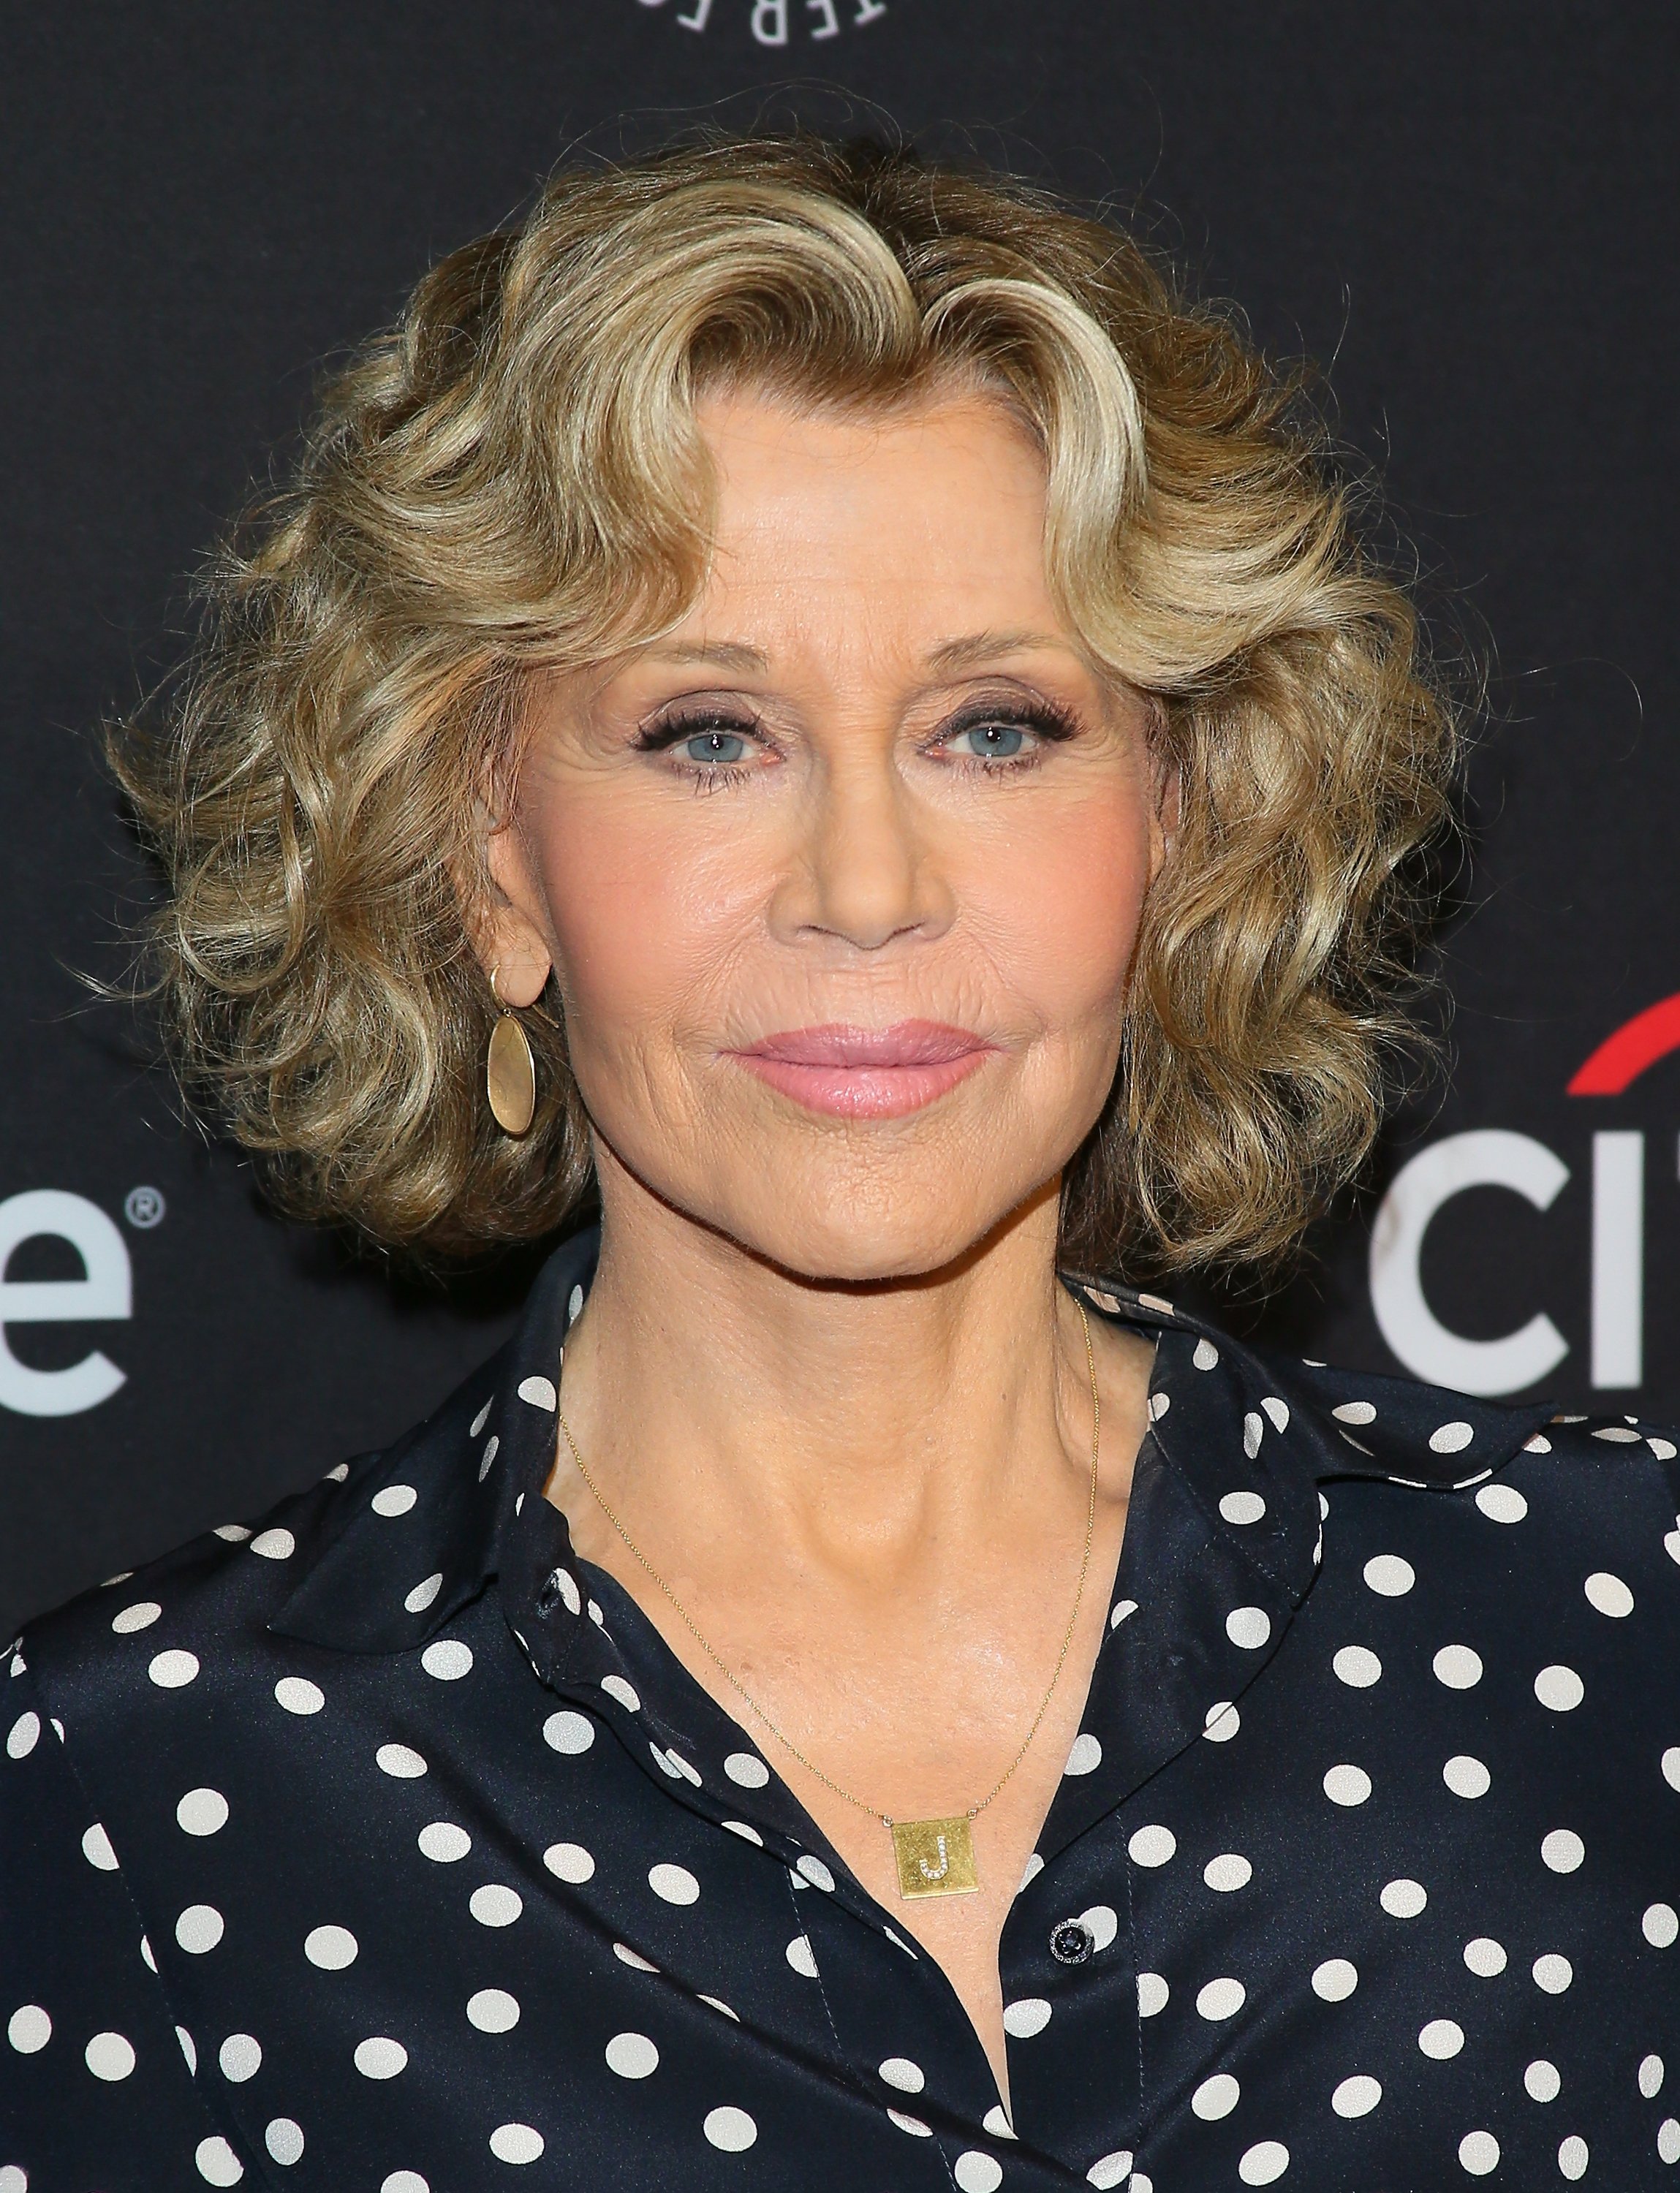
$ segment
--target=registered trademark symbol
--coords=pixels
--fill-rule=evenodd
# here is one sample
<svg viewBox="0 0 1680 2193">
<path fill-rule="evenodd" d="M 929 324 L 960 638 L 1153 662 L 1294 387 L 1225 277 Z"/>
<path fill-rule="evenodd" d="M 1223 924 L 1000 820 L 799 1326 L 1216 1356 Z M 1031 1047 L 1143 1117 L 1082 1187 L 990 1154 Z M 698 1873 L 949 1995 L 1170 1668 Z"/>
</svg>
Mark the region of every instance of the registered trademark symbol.
<svg viewBox="0 0 1680 2193">
<path fill-rule="evenodd" d="M 141 1185 L 132 1188 L 124 1199 L 123 1211 L 128 1222 L 137 1229 L 148 1230 L 158 1225 L 165 1216 L 166 1204 L 163 1193 L 153 1186 Z"/>
</svg>

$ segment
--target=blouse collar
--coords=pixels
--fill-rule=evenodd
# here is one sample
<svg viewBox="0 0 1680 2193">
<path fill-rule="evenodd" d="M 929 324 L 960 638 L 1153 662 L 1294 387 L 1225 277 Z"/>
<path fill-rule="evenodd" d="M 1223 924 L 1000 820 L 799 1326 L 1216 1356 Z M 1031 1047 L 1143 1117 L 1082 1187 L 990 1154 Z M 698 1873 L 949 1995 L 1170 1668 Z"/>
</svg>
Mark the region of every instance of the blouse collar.
<svg viewBox="0 0 1680 2193">
<path fill-rule="evenodd" d="M 1078 1737 L 1039 1847 L 1046 1859 L 1195 1739 L 1232 1732 L 1242 1692 L 1274 1654 L 1315 1580 L 1322 1549 L 1322 1485 L 1345 1478 L 1385 1480 L 1437 1496 L 1465 1495 L 1506 1463 L 1551 1416 L 1550 1403 L 1510 1408 L 1398 1380 L 1258 1354 L 1154 1294 L 1072 1281 L 1104 1317 L 1158 1338 L 1149 1414 L 1106 1630 Z M 542 1496 L 555 1454 L 557 1383 L 565 1334 L 593 1278 L 599 1234 L 593 1228 L 562 1243 L 542 1268 L 514 1335 L 433 1413 L 391 1447 L 348 1463 L 319 1549 L 267 1627 L 342 1652 L 404 1653 L 422 1647 L 495 1578 L 507 1625 L 542 1683 L 609 1720 L 637 1761 L 673 1796 L 738 1831 L 782 1847 L 792 1864 L 811 1846 L 810 1820 L 759 1755 L 756 1735 L 732 1721 L 692 1678 L 615 1578 L 576 1555 L 565 1516 Z M 567 1715 L 550 1714 L 543 1733 L 565 1749 Z"/>
</svg>

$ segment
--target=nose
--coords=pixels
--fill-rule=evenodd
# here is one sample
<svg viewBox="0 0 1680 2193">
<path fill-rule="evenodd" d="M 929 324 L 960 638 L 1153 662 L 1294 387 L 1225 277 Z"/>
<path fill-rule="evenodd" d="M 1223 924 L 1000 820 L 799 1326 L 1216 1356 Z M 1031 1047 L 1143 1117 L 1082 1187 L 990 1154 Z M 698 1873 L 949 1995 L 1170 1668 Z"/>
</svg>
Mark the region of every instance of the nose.
<svg viewBox="0 0 1680 2193">
<path fill-rule="evenodd" d="M 864 952 L 877 952 L 900 938 L 937 936 L 949 925 L 955 908 L 952 895 L 915 798 L 900 776 L 891 753 L 876 751 L 831 758 L 812 787 L 800 853 L 778 896 L 775 925 L 788 938 L 827 936 Z"/>
</svg>

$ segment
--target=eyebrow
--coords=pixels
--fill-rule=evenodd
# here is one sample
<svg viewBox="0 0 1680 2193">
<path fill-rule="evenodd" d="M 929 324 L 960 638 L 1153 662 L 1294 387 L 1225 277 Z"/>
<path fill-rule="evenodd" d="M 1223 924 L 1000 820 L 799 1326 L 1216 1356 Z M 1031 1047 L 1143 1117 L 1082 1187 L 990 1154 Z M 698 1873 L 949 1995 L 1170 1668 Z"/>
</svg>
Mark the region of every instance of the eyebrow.
<svg viewBox="0 0 1680 2193">
<path fill-rule="evenodd" d="M 1065 648 L 1067 642 L 1060 636 L 1025 628 L 983 631 L 942 642 L 928 652 L 926 667 L 935 671 L 957 670 L 1007 653 Z M 675 663 L 703 663 L 743 671 L 768 671 L 771 661 L 761 650 L 741 643 L 719 642 L 706 644 L 674 644 L 656 646 L 647 650 L 648 658 Z"/>
</svg>

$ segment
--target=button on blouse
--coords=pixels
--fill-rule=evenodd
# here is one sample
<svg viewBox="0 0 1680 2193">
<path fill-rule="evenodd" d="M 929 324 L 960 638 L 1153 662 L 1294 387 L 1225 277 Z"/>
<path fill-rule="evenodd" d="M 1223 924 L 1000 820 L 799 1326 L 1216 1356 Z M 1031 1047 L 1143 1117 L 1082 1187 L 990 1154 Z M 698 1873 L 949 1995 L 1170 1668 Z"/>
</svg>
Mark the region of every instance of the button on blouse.
<svg viewBox="0 0 1680 2193">
<path fill-rule="evenodd" d="M 1087 1288 L 1094 1309 L 1157 1339 L 1154 1392 L 1110 1611 L 1077 1737 L 1000 1944 L 1013 2115 L 943 1973 L 855 1881 L 745 1729 L 701 1690 L 616 1580 L 579 1557 L 547 1500 L 563 1331 L 591 1280 L 596 1240 L 583 1234 L 549 1259 L 513 1340 L 424 1424 L 247 1524 L 229 1524 L 33 1624 L 0 1675 L 0 2193 L 242 2184 L 345 2193 L 459 2193 L 468 2187 L 1046 2193 L 1087 2185 L 1171 2193 L 1285 2183 L 1321 2192 L 1591 2181 L 1624 2193 L 1680 2183 L 1680 1523 L 1675 1442 L 1627 1419 L 1568 1419 L 1253 1352 L 1147 1294 Z"/>
</svg>

